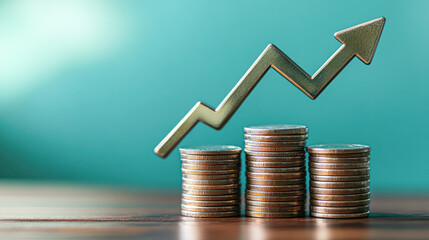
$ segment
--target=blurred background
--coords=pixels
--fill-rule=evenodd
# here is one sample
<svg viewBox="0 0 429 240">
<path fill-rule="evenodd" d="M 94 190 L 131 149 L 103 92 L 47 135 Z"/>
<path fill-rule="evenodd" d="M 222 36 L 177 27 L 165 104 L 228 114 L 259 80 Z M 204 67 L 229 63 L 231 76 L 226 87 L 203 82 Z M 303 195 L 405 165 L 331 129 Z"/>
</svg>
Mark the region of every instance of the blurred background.
<svg viewBox="0 0 429 240">
<path fill-rule="evenodd" d="M 426 72 L 429 59 L 429 1 L 423 1 L 150 1 L 22 0 L 24 1 L 0 1 L 0 178 L 5 179 L 114 185 L 161 190 L 181 189 L 181 178 L 178 148 L 165 160 L 153 154 L 153 149 L 200 99 L 214 108 L 220 103 L 268 44 L 273 43 L 311 75 L 341 46 L 332 34 L 338 31 L 384 15 L 387 21 L 372 64 L 367 66 L 355 58 L 316 100 L 312 100 L 271 69 L 225 127 L 219 132 L 200 122 L 179 146 L 198 144 L 229 144 L 243 146 L 243 127 L 250 125 L 286 123 L 307 125 L 309 129 L 309 143 L 363 143 L 372 146 L 371 187 L 373 192 L 416 192 L 429 191 L 429 161 L 426 150 L 429 133 L 429 83 Z"/>
</svg>

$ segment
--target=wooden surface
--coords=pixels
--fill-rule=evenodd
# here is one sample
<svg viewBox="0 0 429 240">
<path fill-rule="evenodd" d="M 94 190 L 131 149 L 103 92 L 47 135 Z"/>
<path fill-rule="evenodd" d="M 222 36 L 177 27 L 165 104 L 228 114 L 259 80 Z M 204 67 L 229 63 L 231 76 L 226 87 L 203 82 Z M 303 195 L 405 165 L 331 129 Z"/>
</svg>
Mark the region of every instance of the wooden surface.
<svg viewBox="0 0 429 240">
<path fill-rule="evenodd" d="M 327 239 L 429 239 L 429 195 L 381 195 L 373 194 L 371 206 L 372 213 L 369 219 L 331 220 L 311 218 L 281 219 L 234 218 L 214 219 L 201 219 L 185 218 L 180 216 L 180 193 L 156 193 L 148 191 L 127 190 L 115 188 L 43 184 L 18 183 L 2 182 L 0 186 L 0 238 L 5 239 L 23 238 L 30 239 L 181 239 L 185 240 L 202 239 L 314 239 L 322 240 Z"/>
</svg>

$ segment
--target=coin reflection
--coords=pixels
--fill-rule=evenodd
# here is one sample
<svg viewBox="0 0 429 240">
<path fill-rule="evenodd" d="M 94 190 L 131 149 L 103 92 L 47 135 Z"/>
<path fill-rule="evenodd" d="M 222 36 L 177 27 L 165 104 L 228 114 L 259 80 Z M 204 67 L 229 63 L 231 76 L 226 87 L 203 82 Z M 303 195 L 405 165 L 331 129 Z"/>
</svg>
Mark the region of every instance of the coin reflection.
<svg viewBox="0 0 429 240">
<path fill-rule="evenodd" d="M 215 240 L 220 239 L 224 240 L 243 239 L 241 236 L 241 227 L 240 229 L 241 222 L 240 218 L 225 218 L 221 219 L 199 218 L 194 218 L 182 217 L 179 227 L 178 232 L 180 240 Z"/>
</svg>

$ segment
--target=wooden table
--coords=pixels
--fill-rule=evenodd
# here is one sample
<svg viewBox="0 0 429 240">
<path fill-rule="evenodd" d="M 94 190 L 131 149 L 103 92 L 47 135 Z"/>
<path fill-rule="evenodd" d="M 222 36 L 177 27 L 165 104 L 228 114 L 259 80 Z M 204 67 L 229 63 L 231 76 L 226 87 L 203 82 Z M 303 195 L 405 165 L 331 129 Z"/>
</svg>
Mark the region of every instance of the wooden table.
<svg viewBox="0 0 429 240">
<path fill-rule="evenodd" d="M 0 237 L 8 239 L 20 238 L 33 239 L 175 239 L 191 240 L 196 239 L 316 239 L 320 240 L 329 239 L 429 239 L 429 195 L 381 195 L 373 194 L 371 206 L 372 213 L 369 219 L 331 220 L 312 218 L 280 219 L 237 218 L 201 219 L 180 217 L 180 193 L 170 193 L 90 186 L 63 185 L 5 182 L 0 185 Z"/>
</svg>

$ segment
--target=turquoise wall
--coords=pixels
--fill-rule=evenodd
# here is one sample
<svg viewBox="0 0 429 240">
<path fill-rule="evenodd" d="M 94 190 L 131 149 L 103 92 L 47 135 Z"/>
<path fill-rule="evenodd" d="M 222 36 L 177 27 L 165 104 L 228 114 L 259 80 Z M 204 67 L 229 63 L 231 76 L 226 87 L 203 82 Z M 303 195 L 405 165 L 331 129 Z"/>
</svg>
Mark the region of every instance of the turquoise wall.
<svg viewBox="0 0 429 240">
<path fill-rule="evenodd" d="M 355 58 L 316 100 L 312 100 L 273 70 L 268 73 L 224 128 L 219 132 L 201 123 L 179 144 L 230 144 L 243 146 L 243 127 L 249 125 L 280 123 L 303 124 L 310 128 L 309 143 L 328 143 L 339 142 L 368 144 L 372 147 L 371 182 L 373 191 L 406 190 L 410 191 L 429 190 L 427 146 L 429 133 L 429 83 L 427 75 L 429 56 L 429 1 L 140 1 L 58 1 L 1 1 L 0 6 L 2 32 L 0 36 L 0 101 L 0 178 L 9 178 L 83 182 L 137 186 L 147 188 L 180 188 L 180 162 L 177 148 L 167 159 L 160 159 L 152 150 L 198 100 L 214 107 L 218 105 L 268 44 L 273 43 L 312 75 L 341 44 L 332 35 L 337 31 L 382 16 L 387 17 L 386 25 L 372 64 L 368 66 Z"/>
</svg>

